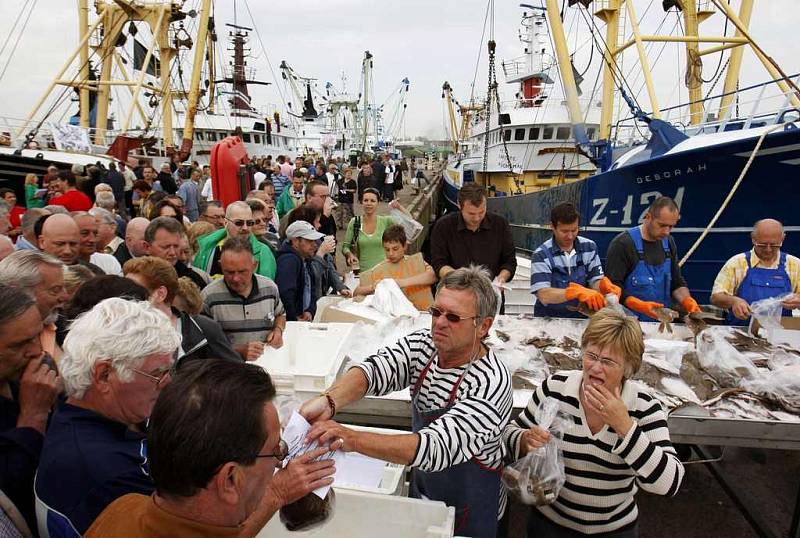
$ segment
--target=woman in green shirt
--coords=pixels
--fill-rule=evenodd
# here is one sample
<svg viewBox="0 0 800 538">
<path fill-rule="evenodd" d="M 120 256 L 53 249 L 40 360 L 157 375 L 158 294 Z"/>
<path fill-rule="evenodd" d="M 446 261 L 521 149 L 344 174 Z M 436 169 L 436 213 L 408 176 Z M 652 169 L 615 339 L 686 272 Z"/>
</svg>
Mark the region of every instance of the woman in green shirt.
<svg viewBox="0 0 800 538">
<path fill-rule="evenodd" d="M 35 195 L 39 189 L 38 184 L 38 177 L 34 174 L 30 173 L 26 175 L 25 182 L 26 205 L 27 209 L 44 207 L 44 202 L 42 198 Z"/>
<path fill-rule="evenodd" d="M 367 271 L 385 259 L 382 240 L 382 235 L 386 228 L 397 222 L 390 216 L 377 215 L 377 210 L 380 194 L 376 188 L 365 188 L 361 196 L 362 216 L 352 218 L 348 224 L 342 250 L 348 265 L 355 270 L 357 268 L 361 271 Z M 406 213 L 408 212 L 397 202 L 393 202 L 391 206 Z M 353 235 L 357 235 L 357 244 L 353 245 Z"/>
</svg>

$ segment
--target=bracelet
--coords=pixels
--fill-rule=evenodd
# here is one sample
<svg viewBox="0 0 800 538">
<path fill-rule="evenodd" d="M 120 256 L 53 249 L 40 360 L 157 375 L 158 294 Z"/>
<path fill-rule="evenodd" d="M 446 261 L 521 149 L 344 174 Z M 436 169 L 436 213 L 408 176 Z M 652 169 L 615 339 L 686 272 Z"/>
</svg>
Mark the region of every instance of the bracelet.
<svg viewBox="0 0 800 538">
<path fill-rule="evenodd" d="M 330 419 L 334 417 L 336 413 L 336 405 L 332 397 L 329 393 L 330 392 L 325 392 L 320 395 L 324 397 L 325 397 L 331 410 L 331 415 Z"/>
</svg>

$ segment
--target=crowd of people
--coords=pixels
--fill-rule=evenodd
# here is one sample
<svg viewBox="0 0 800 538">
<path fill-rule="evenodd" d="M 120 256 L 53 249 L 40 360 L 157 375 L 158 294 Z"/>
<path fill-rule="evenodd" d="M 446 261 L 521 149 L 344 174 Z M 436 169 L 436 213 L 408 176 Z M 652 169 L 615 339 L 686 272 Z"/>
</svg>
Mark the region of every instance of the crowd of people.
<svg viewBox="0 0 800 538">
<path fill-rule="evenodd" d="M 609 247 L 604 271 L 595 242 L 578 235 L 580 216 L 571 203 L 556 204 L 551 213 L 553 236 L 532 253 L 531 282 L 537 316 L 576 317 L 579 303 L 595 311 L 582 337 L 583 370 L 548 376 L 519 416 L 511 420 L 512 388 L 508 366 L 483 342 L 503 304 L 503 291 L 518 264 L 508 221 L 488 211 L 485 189 L 471 183 L 460 189 L 459 210 L 440 218 L 431 232 L 431 260 L 405 253 L 409 242 L 404 225 L 376 211 L 382 202 L 407 214 L 395 198 L 405 170 L 386 156 L 355 170 L 334 159 L 328 162 L 281 157 L 256 160 L 255 191 L 225 207 L 214 199 L 207 168 L 201 166 L 94 170 L 50 170 L 26 185 L 27 208 L 18 207 L 13 192 L 0 192 L 0 239 L 0 286 L 0 528 L 10 536 L 254 536 L 279 508 L 332 481 L 333 463 L 315 458 L 330 450 L 353 451 L 412 467 L 412 494 L 455 506 L 458 535 L 492 536 L 505 534 L 506 493 L 499 479 L 502 466 L 549 441 L 550 434 L 537 425 L 536 409 L 545 398 L 554 397 L 574 424 L 563 438 L 567 482 L 555 503 L 530 511 L 529 536 L 557 536 L 604 533 L 624 537 L 637 535 L 636 490 L 675 495 L 684 475 L 659 404 L 630 379 L 641 364 L 644 345 L 639 321 L 604 306 L 620 301 L 643 319 L 658 318 L 658 308 L 676 303 L 688 312 L 700 310 L 681 274 L 671 230 L 680 218 L 676 204 L 665 196 L 654 201 L 641 225 L 619 235 Z M 350 369 L 322 394 L 300 407 L 322 448 L 288 462 L 273 399 L 276 393 L 268 374 L 250 362 L 262 356 L 266 347 L 284 347 L 286 322 L 313 320 L 318 299 L 326 295 L 370 295 L 382 280 L 393 279 L 417 309 L 430 312 L 432 328 L 414 332 Z M 779 252 L 783 237 L 780 223 L 764 219 L 753 229 L 753 250 L 730 259 L 715 283 L 711 301 L 730 310 L 733 321 L 747 319 L 752 300 L 800 290 L 798 259 Z M 412 397 L 412 432 L 387 436 L 348 428 L 334 421 L 337 411 L 368 395 L 381 395 L 409 387 Z M 346 230 L 341 250 L 350 268 L 359 271 L 360 284 L 351 292 L 336 265 L 336 230 Z M 799 306 L 796 294 L 785 300 L 787 310 Z"/>
</svg>

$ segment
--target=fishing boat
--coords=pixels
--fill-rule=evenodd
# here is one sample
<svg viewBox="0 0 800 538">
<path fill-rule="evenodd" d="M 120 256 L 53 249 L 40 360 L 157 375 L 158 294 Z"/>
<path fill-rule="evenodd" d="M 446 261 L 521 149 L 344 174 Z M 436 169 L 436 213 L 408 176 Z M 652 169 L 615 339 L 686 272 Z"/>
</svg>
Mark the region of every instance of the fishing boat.
<svg viewBox="0 0 800 538">
<path fill-rule="evenodd" d="M 549 237 L 549 214 L 551 206 L 562 201 L 574 201 L 582 215 L 582 233 L 597 242 L 601 254 L 606 252 L 609 242 L 618 234 L 641 222 L 650 203 L 660 195 L 672 196 L 681 210 L 681 220 L 672 233 L 681 256 L 682 269 L 694 297 L 707 303 L 715 276 L 726 259 L 750 247 L 750 228 L 757 219 L 769 217 L 783 221 L 787 236 L 782 248 L 789 252 L 800 252 L 800 223 L 794 201 L 800 155 L 800 93 L 797 75 L 786 75 L 754 40 L 748 29 L 754 2 L 741 0 L 738 13 L 724 0 L 687 0 L 663 3 L 663 7 L 681 21 L 681 35 L 652 35 L 641 32 L 634 0 L 569 0 L 567 11 L 576 10 L 591 29 L 591 36 L 603 57 L 601 108 L 599 126 L 587 121 L 586 109 L 582 109 L 559 1 L 545 0 L 544 10 L 563 86 L 576 151 L 597 167 L 595 174 L 528 192 L 509 191 L 489 199 L 489 208 L 509 219 L 517 248 L 529 253 Z M 690 62 L 685 75 L 689 103 L 661 108 L 646 49 L 646 43 L 681 43 Z M 720 70 L 715 82 L 725 78 L 721 93 L 704 97 L 701 58 L 711 54 L 730 54 L 725 69 Z M 630 48 L 636 51 L 637 70 L 644 77 L 649 111 L 633 95 L 620 66 L 623 53 Z M 738 87 L 744 49 L 750 49 L 769 74 L 768 82 Z M 699 30 L 702 23 L 718 13 L 734 31 L 721 36 L 707 35 Z M 622 99 L 630 113 L 625 117 L 614 117 L 615 95 Z M 489 186 L 492 180 L 476 170 L 472 177 L 464 175 L 461 181 L 477 181 Z M 446 178 L 445 191 L 452 200 L 458 187 Z M 594 20 L 605 23 L 604 34 Z M 502 118 L 491 118 L 497 126 Z"/>
</svg>

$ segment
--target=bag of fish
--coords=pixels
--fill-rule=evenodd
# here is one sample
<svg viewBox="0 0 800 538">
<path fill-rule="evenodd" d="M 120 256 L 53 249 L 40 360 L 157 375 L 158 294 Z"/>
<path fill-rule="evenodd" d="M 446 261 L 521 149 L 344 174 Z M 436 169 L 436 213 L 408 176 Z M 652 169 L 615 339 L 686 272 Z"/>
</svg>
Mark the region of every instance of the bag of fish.
<svg viewBox="0 0 800 538">
<path fill-rule="evenodd" d="M 542 401 L 536 412 L 537 424 L 551 433 L 551 439 L 544 446 L 532 450 L 511 465 L 505 467 L 502 474 L 502 481 L 511 494 L 520 502 L 527 505 L 543 506 L 555 502 L 565 481 L 565 474 L 563 456 L 557 439 L 561 439 L 568 425 L 566 418 L 559 411 L 559 404 L 556 399 L 549 397 Z"/>
<path fill-rule="evenodd" d="M 750 306 L 751 312 L 751 317 L 750 332 L 755 335 L 753 332 L 753 320 L 759 321 L 757 323 L 765 330 L 765 339 L 772 344 L 776 344 L 773 340 L 773 334 L 775 330 L 782 329 L 781 320 L 783 309 L 782 302 L 792 294 L 785 294 L 781 296 L 754 301 Z"/>
</svg>

